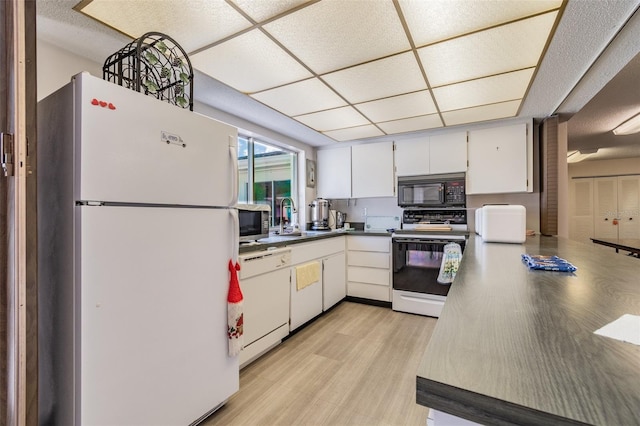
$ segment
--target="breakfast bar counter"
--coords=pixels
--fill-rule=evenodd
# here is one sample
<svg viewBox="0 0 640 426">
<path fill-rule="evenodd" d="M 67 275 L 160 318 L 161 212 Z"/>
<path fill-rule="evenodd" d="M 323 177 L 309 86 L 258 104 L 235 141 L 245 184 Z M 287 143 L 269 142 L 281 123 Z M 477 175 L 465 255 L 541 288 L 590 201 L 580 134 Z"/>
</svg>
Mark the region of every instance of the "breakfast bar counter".
<svg viewBox="0 0 640 426">
<path fill-rule="evenodd" d="M 640 425 L 640 346 L 593 333 L 625 314 L 640 315 L 640 263 L 636 258 L 614 253 L 602 246 L 552 237 L 529 237 L 524 244 L 487 243 L 472 235 L 466 248 L 461 265 L 417 373 L 417 402 L 438 411 L 486 425 L 592 424 L 597 425 Z M 521 254 L 556 255 L 578 267 L 574 273 L 531 270 L 521 260 Z"/>
</svg>

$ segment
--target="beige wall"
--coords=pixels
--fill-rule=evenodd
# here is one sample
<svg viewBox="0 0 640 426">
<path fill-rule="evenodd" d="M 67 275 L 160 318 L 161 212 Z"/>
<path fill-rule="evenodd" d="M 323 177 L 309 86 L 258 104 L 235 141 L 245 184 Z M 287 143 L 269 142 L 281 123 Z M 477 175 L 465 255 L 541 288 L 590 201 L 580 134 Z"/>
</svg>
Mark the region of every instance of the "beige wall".
<svg viewBox="0 0 640 426">
<path fill-rule="evenodd" d="M 568 171 L 569 179 L 576 177 L 614 176 L 628 174 L 640 174 L 640 157 L 612 160 L 588 161 L 584 161 L 577 163 L 569 164 Z"/>
<path fill-rule="evenodd" d="M 102 65 L 76 55 L 68 51 L 55 46 L 38 38 L 37 43 L 37 93 L 38 101 L 42 99 L 69 82 L 72 76 L 84 71 L 87 71 L 95 76 L 102 77 Z"/>
</svg>

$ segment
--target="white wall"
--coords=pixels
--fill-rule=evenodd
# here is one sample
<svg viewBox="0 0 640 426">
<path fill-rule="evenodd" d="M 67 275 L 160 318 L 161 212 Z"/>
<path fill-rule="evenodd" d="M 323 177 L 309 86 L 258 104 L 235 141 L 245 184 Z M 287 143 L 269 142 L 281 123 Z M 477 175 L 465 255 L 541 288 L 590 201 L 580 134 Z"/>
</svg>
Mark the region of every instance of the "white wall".
<svg viewBox="0 0 640 426">
<path fill-rule="evenodd" d="M 526 209 L 527 215 L 527 219 L 526 223 L 527 229 L 531 229 L 539 233 L 540 225 L 540 217 L 539 212 L 540 206 L 539 199 L 540 195 L 538 191 L 533 193 L 468 195 L 467 198 L 467 220 L 470 231 L 475 231 L 475 210 L 485 204 L 508 204 L 523 205 Z M 365 222 L 365 215 L 374 216 L 401 216 L 403 209 L 397 206 L 397 197 L 381 197 L 379 198 L 369 198 L 346 200 L 331 200 L 331 209 L 342 211 L 347 213 L 347 222 Z"/>
<path fill-rule="evenodd" d="M 365 216 L 401 216 L 403 209 L 397 206 L 397 197 L 379 197 L 377 198 L 368 198 L 345 200 L 331 200 L 331 209 L 347 213 L 347 220 L 349 223 L 360 222 L 365 222 Z"/>
</svg>

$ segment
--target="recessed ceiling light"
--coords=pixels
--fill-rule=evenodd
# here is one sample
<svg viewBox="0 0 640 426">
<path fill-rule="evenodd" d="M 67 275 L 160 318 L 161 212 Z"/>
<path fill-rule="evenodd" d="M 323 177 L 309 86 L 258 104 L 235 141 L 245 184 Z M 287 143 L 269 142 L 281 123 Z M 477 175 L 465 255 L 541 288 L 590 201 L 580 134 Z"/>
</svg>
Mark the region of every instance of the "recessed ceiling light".
<svg viewBox="0 0 640 426">
<path fill-rule="evenodd" d="M 612 131 L 616 135 L 627 135 L 636 133 L 640 132 L 640 113 L 631 118 L 621 124 Z"/>
</svg>

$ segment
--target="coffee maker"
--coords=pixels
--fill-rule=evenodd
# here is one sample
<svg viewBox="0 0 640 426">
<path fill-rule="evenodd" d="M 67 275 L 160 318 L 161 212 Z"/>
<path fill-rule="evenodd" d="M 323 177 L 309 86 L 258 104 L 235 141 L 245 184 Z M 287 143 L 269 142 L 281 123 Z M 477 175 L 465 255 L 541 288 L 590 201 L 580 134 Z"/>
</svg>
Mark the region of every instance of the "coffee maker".
<svg viewBox="0 0 640 426">
<path fill-rule="evenodd" d="M 309 204 L 311 216 L 311 230 L 330 230 L 329 223 L 329 201 L 321 198 L 317 198 L 310 204 Z"/>
</svg>

